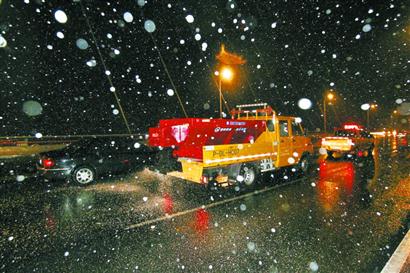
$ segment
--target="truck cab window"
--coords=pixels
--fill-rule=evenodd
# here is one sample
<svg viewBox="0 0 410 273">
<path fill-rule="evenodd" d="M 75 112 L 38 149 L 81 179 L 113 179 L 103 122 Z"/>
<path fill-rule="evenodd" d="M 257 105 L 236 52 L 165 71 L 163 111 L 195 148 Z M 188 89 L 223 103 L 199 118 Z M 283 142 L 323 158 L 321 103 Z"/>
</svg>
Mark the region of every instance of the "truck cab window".
<svg viewBox="0 0 410 273">
<path fill-rule="evenodd" d="M 302 129 L 300 123 L 296 123 L 295 121 L 292 121 L 292 134 L 295 136 L 303 136 L 304 134 Z"/>
<path fill-rule="evenodd" d="M 280 134 L 281 137 L 285 137 L 289 136 L 288 122 L 285 120 L 281 120 L 280 122 L 279 120 Z"/>
<path fill-rule="evenodd" d="M 266 124 L 266 125 L 268 129 L 268 131 L 273 132 L 274 132 L 274 124 L 273 120 L 268 120 Z"/>
</svg>

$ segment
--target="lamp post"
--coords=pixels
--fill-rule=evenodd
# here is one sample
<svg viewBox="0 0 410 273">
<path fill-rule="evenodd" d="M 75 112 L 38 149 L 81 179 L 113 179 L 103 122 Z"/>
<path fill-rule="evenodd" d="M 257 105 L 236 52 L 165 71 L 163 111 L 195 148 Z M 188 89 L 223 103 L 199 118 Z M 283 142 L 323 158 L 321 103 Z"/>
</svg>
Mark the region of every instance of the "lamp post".
<svg viewBox="0 0 410 273">
<path fill-rule="evenodd" d="M 329 91 L 324 97 L 323 101 L 324 109 L 324 131 L 326 134 L 327 130 L 327 119 L 326 106 L 329 100 L 330 103 L 334 98 L 334 93 L 333 95 L 332 91 Z"/>
<path fill-rule="evenodd" d="M 219 79 L 219 97 L 220 111 L 220 115 L 221 119 L 223 117 L 222 112 L 222 82 L 225 81 L 229 82 L 230 81 L 233 79 L 233 71 L 230 67 L 226 66 L 223 66 L 218 73 L 216 73 Z"/>
<path fill-rule="evenodd" d="M 378 106 L 377 104 L 370 104 L 367 110 L 367 129 L 370 129 L 370 112 L 371 110 L 375 110 Z"/>
<path fill-rule="evenodd" d="M 398 111 L 396 110 L 394 110 L 391 116 L 391 126 L 393 130 L 395 126 L 395 116 L 397 115 Z"/>
</svg>

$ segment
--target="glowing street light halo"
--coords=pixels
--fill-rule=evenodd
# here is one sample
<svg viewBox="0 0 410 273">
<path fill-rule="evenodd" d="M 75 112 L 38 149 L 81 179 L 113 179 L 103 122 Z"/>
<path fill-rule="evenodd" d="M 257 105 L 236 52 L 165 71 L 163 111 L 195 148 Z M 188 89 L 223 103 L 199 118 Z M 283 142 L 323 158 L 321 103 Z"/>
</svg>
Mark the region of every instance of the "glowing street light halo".
<svg viewBox="0 0 410 273">
<path fill-rule="evenodd" d="M 225 47 L 222 43 L 220 51 L 216 56 L 216 58 L 219 62 L 220 68 L 221 68 L 219 72 L 219 94 L 220 114 L 221 118 L 223 117 L 222 110 L 222 84 L 224 81 L 228 82 L 232 80 L 234 76 L 234 71 L 232 67 L 229 66 L 237 66 L 245 64 L 247 61 L 242 56 L 229 52 L 226 49 L 225 51 Z"/>
<path fill-rule="evenodd" d="M 219 74 L 222 80 L 227 81 L 231 81 L 233 78 L 234 74 L 232 69 L 228 67 L 223 67 L 220 72 L 220 74 Z"/>
<path fill-rule="evenodd" d="M 232 68 L 228 66 L 222 66 L 220 70 L 218 71 L 216 71 L 215 75 L 218 75 L 219 79 L 219 93 L 220 115 L 221 119 L 223 117 L 222 106 L 222 83 L 225 82 L 229 82 L 233 79 L 234 75 L 234 72 Z"/>
<path fill-rule="evenodd" d="M 327 96 L 327 98 L 329 101 L 334 99 L 334 94 L 332 93 L 328 93 Z"/>
</svg>

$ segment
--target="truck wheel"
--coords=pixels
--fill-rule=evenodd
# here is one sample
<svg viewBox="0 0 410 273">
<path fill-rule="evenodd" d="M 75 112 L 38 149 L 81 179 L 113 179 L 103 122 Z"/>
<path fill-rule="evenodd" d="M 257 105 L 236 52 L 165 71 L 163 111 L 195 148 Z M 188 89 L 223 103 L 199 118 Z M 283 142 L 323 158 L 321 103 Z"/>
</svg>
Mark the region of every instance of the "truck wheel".
<svg viewBox="0 0 410 273">
<path fill-rule="evenodd" d="M 82 186 L 87 185 L 95 181 L 95 178 L 96 174 L 93 168 L 88 166 L 81 166 L 77 168 L 76 168 L 73 173 L 72 178 L 73 181 Z"/>
<path fill-rule="evenodd" d="M 374 147 L 373 146 L 371 147 L 367 150 L 367 157 L 370 158 L 374 155 L 373 154 Z"/>
<path fill-rule="evenodd" d="M 310 166 L 310 160 L 309 155 L 304 155 L 300 160 L 298 164 L 298 168 L 301 172 L 302 174 L 306 175 L 308 173 Z"/>
<path fill-rule="evenodd" d="M 249 187 L 254 185 L 257 179 L 258 175 L 257 169 L 255 165 L 253 164 L 247 164 L 242 164 L 239 175 L 243 177 L 243 181 L 241 181 L 245 186 Z"/>
<path fill-rule="evenodd" d="M 207 190 L 211 192 L 213 191 L 217 191 L 219 188 L 219 184 L 215 181 L 209 181 L 207 185 Z"/>
</svg>

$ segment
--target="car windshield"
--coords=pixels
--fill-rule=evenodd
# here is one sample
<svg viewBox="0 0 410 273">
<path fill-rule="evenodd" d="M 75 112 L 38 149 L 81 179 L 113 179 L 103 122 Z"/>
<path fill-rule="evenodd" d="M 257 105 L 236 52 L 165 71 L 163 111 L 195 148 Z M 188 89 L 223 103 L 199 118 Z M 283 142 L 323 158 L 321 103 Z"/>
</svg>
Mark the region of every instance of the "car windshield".
<svg viewBox="0 0 410 273">
<path fill-rule="evenodd" d="M 19 272 L 267 272 L 409 272 L 410 218 L 410 0 L 214 0 L 0 0 L 0 269 L 0 273 Z"/>
</svg>

